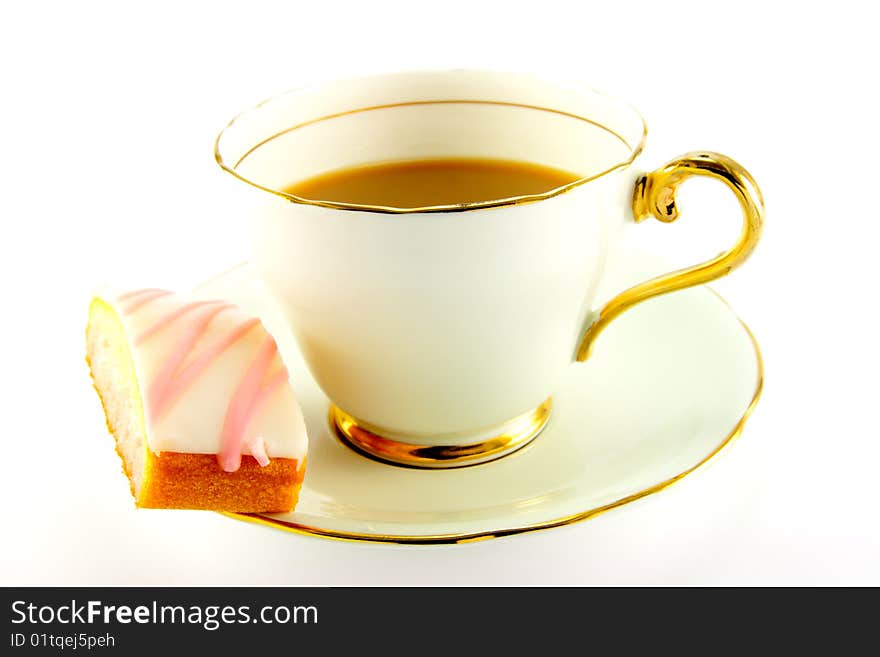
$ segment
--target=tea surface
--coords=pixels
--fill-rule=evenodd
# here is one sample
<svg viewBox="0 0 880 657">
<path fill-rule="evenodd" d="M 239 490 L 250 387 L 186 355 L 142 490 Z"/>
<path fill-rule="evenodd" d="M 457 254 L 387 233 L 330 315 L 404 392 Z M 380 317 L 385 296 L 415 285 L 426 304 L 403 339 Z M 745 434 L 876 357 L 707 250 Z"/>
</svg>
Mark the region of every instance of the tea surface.
<svg viewBox="0 0 880 657">
<path fill-rule="evenodd" d="M 472 158 L 448 158 L 419 160 L 373 164 L 332 171 L 292 184 L 283 190 L 288 193 L 313 200 L 407 208 L 484 202 L 524 195 L 543 193 L 577 180 L 581 176 L 565 171 L 532 163 L 507 160 Z"/>
</svg>

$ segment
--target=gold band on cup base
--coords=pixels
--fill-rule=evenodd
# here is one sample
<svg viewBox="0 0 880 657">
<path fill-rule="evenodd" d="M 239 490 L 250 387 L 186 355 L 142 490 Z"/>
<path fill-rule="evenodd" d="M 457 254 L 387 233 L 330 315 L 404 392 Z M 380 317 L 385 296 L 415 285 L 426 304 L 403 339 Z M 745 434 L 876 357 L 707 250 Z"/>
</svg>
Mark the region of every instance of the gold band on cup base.
<svg viewBox="0 0 880 657">
<path fill-rule="evenodd" d="M 536 438 L 548 421 L 553 401 L 549 398 L 538 407 L 499 426 L 497 434 L 484 440 L 468 444 L 446 445 L 426 445 L 403 442 L 381 436 L 373 428 L 332 404 L 330 408 L 330 423 L 342 443 L 361 454 L 386 463 L 407 467 L 426 469 L 456 468 L 480 464 L 500 458 L 522 448 Z"/>
</svg>

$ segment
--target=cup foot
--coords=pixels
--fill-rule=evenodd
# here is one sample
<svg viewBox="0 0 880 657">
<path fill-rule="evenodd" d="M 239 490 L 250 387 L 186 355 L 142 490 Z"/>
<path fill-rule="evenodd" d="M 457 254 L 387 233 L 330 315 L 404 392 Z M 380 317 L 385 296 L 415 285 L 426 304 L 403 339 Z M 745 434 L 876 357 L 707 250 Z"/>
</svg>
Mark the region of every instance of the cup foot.
<svg viewBox="0 0 880 657">
<path fill-rule="evenodd" d="M 480 464 L 500 458 L 516 451 L 528 444 L 538 436 L 548 421 L 553 401 L 549 398 L 536 408 L 498 426 L 490 437 L 476 442 L 456 444 L 432 445 L 410 443 L 382 436 L 374 427 L 367 425 L 334 405 L 330 406 L 330 423 L 341 442 L 360 454 L 388 464 L 421 469 L 436 469 L 457 468 Z"/>
</svg>

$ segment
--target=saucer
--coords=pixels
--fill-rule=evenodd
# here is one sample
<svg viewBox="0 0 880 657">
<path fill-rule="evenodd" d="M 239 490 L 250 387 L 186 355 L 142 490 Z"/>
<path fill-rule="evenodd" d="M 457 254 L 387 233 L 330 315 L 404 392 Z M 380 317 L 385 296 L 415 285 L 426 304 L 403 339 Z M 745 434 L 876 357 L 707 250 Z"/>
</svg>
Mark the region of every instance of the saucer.
<svg viewBox="0 0 880 657">
<path fill-rule="evenodd" d="M 199 293 L 231 300 L 261 318 L 278 343 L 303 410 L 310 439 L 307 471 L 295 512 L 282 514 L 224 514 L 231 517 L 301 534 L 346 540 L 416 544 L 463 543 L 557 527 L 579 522 L 661 490 L 687 476 L 721 453 L 739 435 L 763 387 L 759 347 L 748 329 L 723 300 L 707 286 L 666 295 L 639 305 L 614 321 L 598 340 L 589 362 L 572 365 L 554 393 L 552 414 L 542 433 L 527 446 L 496 461 L 453 470 L 414 470 L 371 460 L 341 443 L 329 420 L 330 401 L 313 380 L 282 314 L 249 264 L 243 264 L 201 285 Z M 671 268 L 654 258 L 630 256 L 618 259 L 603 281 L 606 296 Z"/>
</svg>

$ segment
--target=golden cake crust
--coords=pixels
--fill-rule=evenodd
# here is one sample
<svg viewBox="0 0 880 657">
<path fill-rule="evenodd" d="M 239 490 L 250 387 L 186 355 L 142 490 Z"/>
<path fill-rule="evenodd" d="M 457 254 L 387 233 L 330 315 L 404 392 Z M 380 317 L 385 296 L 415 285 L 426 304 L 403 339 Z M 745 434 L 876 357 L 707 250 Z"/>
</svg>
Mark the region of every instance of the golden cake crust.
<svg viewBox="0 0 880 657">
<path fill-rule="evenodd" d="M 282 512 L 291 510 L 296 503 L 304 469 L 299 467 L 297 459 L 275 458 L 266 466 L 260 466 L 251 455 L 243 455 L 239 470 L 227 473 L 219 468 L 216 455 L 166 452 L 157 455 L 147 449 L 144 481 L 136 501 L 137 505 L 144 508 L 178 508 L 249 512 Z"/>
</svg>

